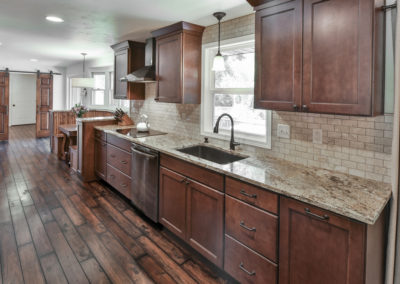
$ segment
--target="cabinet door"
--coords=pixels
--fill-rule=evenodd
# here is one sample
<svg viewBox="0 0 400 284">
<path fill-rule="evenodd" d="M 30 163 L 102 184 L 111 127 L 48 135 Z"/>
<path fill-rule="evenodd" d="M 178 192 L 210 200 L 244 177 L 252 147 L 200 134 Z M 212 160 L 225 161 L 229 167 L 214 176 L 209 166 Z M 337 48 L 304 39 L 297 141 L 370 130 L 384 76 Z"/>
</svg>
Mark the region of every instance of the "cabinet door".
<svg viewBox="0 0 400 284">
<path fill-rule="evenodd" d="M 187 206 L 188 210 L 187 217 L 187 240 L 190 245 L 213 263 L 221 267 L 223 263 L 223 234 L 224 194 L 204 185 L 191 180 L 189 180 L 188 189 L 188 199 Z"/>
<path fill-rule="evenodd" d="M 159 222 L 180 238 L 185 239 L 186 233 L 186 200 L 187 192 L 186 188 L 185 177 L 162 167 L 160 169 L 160 180 L 159 213 Z"/>
<path fill-rule="evenodd" d="M 277 110 L 296 110 L 301 104 L 301 75 L 302 53 L 302 1 L 297 0 L 257 11 L 256 16 L 256 58 L 255 99 L 255 108 L 261 108 Z"/>
<path fill-rule="evenodd" d="M 127 75 L 128 71 L 129 61 L 129 49 L 124 49 L 119 51 L 118 50 L 115 54 L 114 63 L 115 64 L 114 69 L 115 70 L 114 77 L 114 98 L 117 99 L 126 99 L 127 97 L 127 82 L 121 82 L 120 79 Z"/>
<path fill-rule="evenodd" d="M 304 0 L 304 45 L 303 90 L 303 103 L 310 112 L 315 112 L 360 115 L 371 115 L 372 109 L 372 80 L 373 25 L 372 21 L 374 5 L 374 1 L 366 0 Z"/>
<path fill-rule="evenodd" d="M 281 198 L 280 215 L 280 238 L 279 283 L 283 284 L 294 283 L 321 284 L 319 283 L 330 284 L 344 283 L 351 284 L 363 284 L 364 266 L 365 232 L 365 225 L 360 223 L 354 222 L 346 218 L 338 216 L 326 211 L 286 198 Z"/>
<path fill-rule="evenodd" d="M 99 139 L 95 139 L 95 153 L 94 157 L 95 161 L 95 171 L 98 176 L 104 180 L 106 180 L 106 170 L 107 166 L 106 162 L 107 156 L 107 143 Z"/>
<path fill-rule="evenodd" d="M 170 36 L 161 39 L 157 39 L 156 71 L 158 84 L 158 92 L 156 100 L 161 102 L 180 103 L 182 100 L 182 34 L 178 34 Z"/>
</svg>

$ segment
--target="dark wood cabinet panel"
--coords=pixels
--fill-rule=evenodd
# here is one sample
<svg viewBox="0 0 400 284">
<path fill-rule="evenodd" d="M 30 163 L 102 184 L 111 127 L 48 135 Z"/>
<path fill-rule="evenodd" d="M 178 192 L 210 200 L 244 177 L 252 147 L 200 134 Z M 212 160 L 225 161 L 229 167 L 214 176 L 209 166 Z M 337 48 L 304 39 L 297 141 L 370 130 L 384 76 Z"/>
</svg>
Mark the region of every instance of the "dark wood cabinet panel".
<svg viewBox="0 0 400 284">
<path fill-rule="evenodd" d="M 181 101 L 182 83 L 182 63 L 181 58 L 182 54 L 182 34 L 177 34 L 169 37 L 157 40 L 156 63 L 158 90 L 157 100 L 163 102 L 180 103 Z"/>
<path fill-rule="evenodd" d="M 7 140 L 8 140 L 9 126 L 9 73 L 7 72 L 0 72 L 0 141 Z"/>
<path fill-rule="evenodd" d="M 96 138 L 95 143 L 94 163 L 95 172 L 101 179 L 106 180 L 107 176 L 106 170 L 107 168 L 107 144 L 106 142 Z"/>
<path fill-rule="evenodd" d="M 224 208 L 224 194 L 211 188 L 196 182 L 189 180 L 188 186 L 187 215 L 187 240 L 191 246 L 216 265 L 222 267 L 223 261 L 223 230 Z"/>
<path fill-rule="evenodd" d="M 294 106 L 300 107 L 301 101 L 301 79 L 302 49 L 302 0 L 296 0 L 261 10 L 256 12 L 256 70 L 255 93 L 255 107 L 279 110 L 295 110 Z"/>
<path fill-rule="evenodd" d="M 258 283 L 273 284 L 277 283 L 278 273 L 278 266 L 274 263 L 265 258 L 259 254 L 253 251 L 229 236 L 225 234 L 225 248 L 224 269 L 231 275 L 241 283 L 258 284 Z M 304 284 L 308 282 L 296 282 Z"/>
<path fill-rule="evenodd" d="M 376 115 L 383 113 L 383 11 L 375 8 L 383 5 L 383 0 L 329 0 L 325 1 L 317 0 L 247 0 L 251 5 L 255 5 L 256 15 L 256 50 L 255 107 L 274 110 L 297 111 L 353 115 Z"/>
<path fill-rule="evenodd" d="M 121 149 L 110 144 L 108 144 L 107 147 L 107 163 L 109 164 L 120 171 L 126 175 L 130 175 L 131 173 L 131 153 L 125 151 Z"/>
<path fill-rule="evenodd" d="M 50 137 L 50 112 L 53 107 L 53 74 L 41 74 L 39 71 L 37 75 L 36 86 L 36 137 Z"/>
<path fill-rule="evenodd" d="M 225 233 L 231 236 L 245 245 L 271 260 L 272 261 L 277 262 L 278 258 L 278 217 L 261 210 L 253 206 L 247 204 L 232 197 L 226 196 L 225 199 Z"/>
<path fill-rule="evenodd" d="M 351 284 L 364 283 L 364 251 L 366 242 L 365 237 L 365 225 L 334 214 L 305 204 L 288 198 L 281 198 L 280 209 L 280 239 L 279 284 L 298 283 L 318 284 L 323 283 L 327 284 L 346 283 Z"/>
<path fill-rule="evenodd" d="M 320 112 L 344 114 L 370 115 L 376 112 L 380 113 L 382 105 L 375 105 L 372 99 L 374 94 L 373 85 L 374 77 L 373 46 L 374 38 L 374 1 L 368 0 L 330 0 L 326 1 L 314 0 L 304 0 L 304 32 L 303 103 L 310 112 Z"/>
<path fill-rule="evenodd" d="M 130 177 L 124 174 L 115 168 L 108 164 L 107 165 L 107 171 L 106 169 L 107 175 L 107 179 L 106 181 L 113 187 L 126 197 L 131 200 L 131 181 Z"/>
<path fill-rule="evenodd" d="M 156 39 L 156 78 L 158 86 L 156 100 L 160 102 L 192 104 L 199 104 L 201 100 L 201 53 L 202 35 L 204 27 L 184 22 L 177 23 L 152 32 L 152 34 Z"/>
<path fill-rule="evenodd" d="M 247 203 L 251 204 L 255 206 L 273 213 L 278 215 L 278 195 L 267 190 L 262 188 L 257 187 L 229 177 L 226 177 L 225 188 L 225 192 L 230 195 Z"/>
<path fill-rule="evenodd" d="M 160 194 L 159 199 L 159 221 L 166 227 L 176 235 L 185 241 L 186 235 L 186 208 L 187 192 L 186 188 L 185 177 L 160 166 L 160 186 L 159 190 Z"/>
<path fill-rule="evenodd" d="M 207 169 L 184 161 L 161 153 L 160 158 L 160 164 L 165 167 L 181 174 L 194 180 L 218 190 L 222 192 L 224 191 L 224 176 L 218 173 L 211 171 Z"/>
<path fill-rule="evenodd" d="M 117 99 L 140 100 L 145 100 L 145 84 L 129 82 L 122 82 L 120 79 L 124 77 L 128 74 L 145 66 L 145 43 L 136 42 L 132 41 L 125 41 L 111 46 L 114 50 L 114 98 Z"/>
</svg>

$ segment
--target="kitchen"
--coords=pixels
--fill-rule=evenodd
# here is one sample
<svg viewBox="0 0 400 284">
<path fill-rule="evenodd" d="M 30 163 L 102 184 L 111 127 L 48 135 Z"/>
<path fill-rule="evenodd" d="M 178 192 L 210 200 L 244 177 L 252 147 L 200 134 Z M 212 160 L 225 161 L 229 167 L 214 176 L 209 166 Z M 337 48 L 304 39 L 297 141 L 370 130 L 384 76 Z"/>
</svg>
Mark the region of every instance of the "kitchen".
<svg viewBox="0 0 400 284">
<path fill-rule="evenodd" d="M 9 128 L 9 142 L 0 143 L 0 250 L 1 278 L 4 283 L 34 282 L 39 283 L 80 282 L 215 283 L 398 283 L 397 241 L 398 153 L 398 84 L 397 80 L 398 60 L 393 57 L 399 46 L 394 38 L 395 4 L 372 0 L 352 1 L 268 1 L 248 0 L 237 5 L 241 9 L 212 10 L 205 25 L 198 21 L 182 21 L 184 15 L 157 25 L 136 38 L 131 35 L 109 44 L 113 65 L 109 66 L 92 60 L 59 71 L 65 79 L 67 90 L 63 109 L 47 109 L 45 137 L 36 139 L 38 132 L 30 126 L 13 126 Z M 90 79 L 94 79 L 94 87 L 70 87 L 74 79 Z M 38 75 L 39 90 L 45 89 L 45 83 L 51 73 Z M 16 68 L 0 73 L 0 82 L 7 82 L 6 75 Z M 69 111 L 78 100 L 78 113 Z"/>
</svg>

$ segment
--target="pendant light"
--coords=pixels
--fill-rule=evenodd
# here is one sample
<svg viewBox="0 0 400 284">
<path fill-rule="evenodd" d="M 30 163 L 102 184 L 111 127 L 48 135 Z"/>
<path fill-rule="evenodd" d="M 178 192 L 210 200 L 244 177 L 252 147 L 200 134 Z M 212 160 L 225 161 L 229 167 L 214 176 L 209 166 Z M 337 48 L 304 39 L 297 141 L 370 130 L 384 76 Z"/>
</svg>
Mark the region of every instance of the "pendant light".
<svg viewBox="0 0 400 284">
<path fill-rule="evenodd" d="M 220 45 L 221 25 L 221 19 L 226 16 L 226 13 L 222 12 L 217 12 L 212 15 L 218 20 L 218 51 L 215 57 L 214 56 L 212 71 L 225 71 L 225 66 L 224 59 L 220 52 Z"/>
<path fill-rule="evenodd" d="M 80 78 L 72 78 L 72 87 L 79 88 L 84 88 L 85 94 L 87 93 L 86 90 L 86 88 L 94 88 L 94 78 L 86 78 L 85 75 L 85 58 L 87 54 L 85 53 L 81 53 L 81 54 L 83 57 L 83 76 Z"/>
</svg>

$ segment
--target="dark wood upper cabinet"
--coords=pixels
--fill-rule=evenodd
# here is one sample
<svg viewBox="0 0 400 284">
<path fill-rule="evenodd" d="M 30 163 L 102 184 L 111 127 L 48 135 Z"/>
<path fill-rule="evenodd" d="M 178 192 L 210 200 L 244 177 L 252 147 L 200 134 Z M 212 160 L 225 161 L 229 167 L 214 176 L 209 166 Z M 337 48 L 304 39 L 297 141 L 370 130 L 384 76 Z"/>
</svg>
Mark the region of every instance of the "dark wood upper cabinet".
<svg viewBox="0 0 400 284">
<path fill-rule="evenodd" d="M 261 108 L 290 111 L 301 106 L 301 74 L 302 52 L 302 11 L 301 0 L 287 2 L 287 3 L 260 10 L 256 14 L 256 66 L 255 93 L 255 108 Z"/>
<path fill-rule="evenodd" d="M 145 84 L 141 83 L 126 82 L 122 82 L 120 79 L 124 77 L 128 74 L 132 72 L 145 66 L 145 43 L 136 42 L 132 41 L 125 41 L 111 46 L 114 51 L 114 99 L 143 100 L 145 99 Z"/>
<path fill-rule="evenodd" d="M 184 22 L 180 22 L 172 25 L 152 32 L 152 34 L 156 39 L 156 78 L 158 86 L 156 101 L 172 103 L 193 104 L 199 104 L 201 101 L 201 53 L 202 35 L 204 27 Z"/>
<path fill-rule="evenodd" d="M 255 107 L 275 110 L 298 111 L 352 115 L 377 115 L 383 113 L 383 12 L 378 8 L 383 5 L 383 1 L 367 0 L 297 0 L 291 1 L 277 0 L 269 1 L 248 0 L 249 3 L 256 6 L 256 62 Z"/>
</svg>

